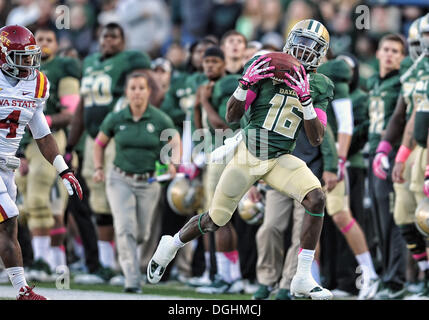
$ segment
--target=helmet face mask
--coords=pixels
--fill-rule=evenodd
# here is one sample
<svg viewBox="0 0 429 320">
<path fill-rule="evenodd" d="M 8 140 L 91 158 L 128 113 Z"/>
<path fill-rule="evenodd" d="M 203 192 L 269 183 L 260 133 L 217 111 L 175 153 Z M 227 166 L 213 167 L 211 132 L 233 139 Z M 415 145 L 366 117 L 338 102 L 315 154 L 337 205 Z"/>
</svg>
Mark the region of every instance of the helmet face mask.
<svg viewBox="0 0 429 320">
<path fill-rule="evenodd" d="M 420 27 L 422 19 L 423 18 L 418 18 L 411 24 L 408 33 L 407 42 L 408 44 L 409 54 L 412 60 L 414 61 L 421 55 L 423 51 L 421 42 L 420 31 Z"/>
<path fill-rule="evenodd" d="M 322 58 L 326 55 L 329 45 L 329 33 L 323 25 L 315 20 L 304 20 L 297 23 L 290 32 L 285 45 L 283 51 L 293 56 L 300 61 L 300 62 L 306 69 L 311 70 L 316 69 L 319 65 Z"/>
<path fill-rule="evenodd" d="M 17 26 L 7 26 L 0 29 L 0 62 L 2 71 L 9 76 L 21 80 L 32 80 L 36 78 L 37 74 L 36 70 L 40 68 L 41 56 L 41 48 L 37 45 L 33 35 L 27 28 L 15 25 Z"/>
</svg>

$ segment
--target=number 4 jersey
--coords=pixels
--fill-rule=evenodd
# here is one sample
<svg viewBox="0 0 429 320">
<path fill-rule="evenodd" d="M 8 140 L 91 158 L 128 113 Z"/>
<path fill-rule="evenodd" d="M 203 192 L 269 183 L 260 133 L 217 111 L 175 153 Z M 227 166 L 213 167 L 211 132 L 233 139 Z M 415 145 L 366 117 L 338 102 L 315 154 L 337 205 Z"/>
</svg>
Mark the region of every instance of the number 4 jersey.
<svg viewBox="0 0 429 320">
<path fill-rule="evenodd" d="M 33 80 L 27 81 L 21 80 L 14 86 L 9 83 L 3 72 L 0 71 L 0 155 L 15 155 L 25 131 L 26 126 L 28 125 L 35 139 L 41 138 L 48 133 L 50 133 L 43 111 L 44 106 L 49 95 L 49 82 L 47 77 L 41 72 L 37 71 L 37 77 Z"/>
<path fill-rule="evenodd" d="M 263 79 L 249 89 L 256 94 L 256 98 L 251 104 L 248 124 L 244 129 L 246 144 L 248 149 L 253 155 L 262 159 L 269 159 L 278 157 L 283 154 L 290 153 L 294 150 L 299 131 L 302 125 L 303 116 L 302 107 L 294 90 L 282 82 L 277 82 L 271 79 Z M 312 98 L 314 107 L 326 111 L 329 102 L 333 97 L 333 93 L 334 85 L 328 77 L 318 73 L 309 73 L 310 91 Z M 246 68 L 258 57 L 255 57 L 246 64 Z"/>
</svg>

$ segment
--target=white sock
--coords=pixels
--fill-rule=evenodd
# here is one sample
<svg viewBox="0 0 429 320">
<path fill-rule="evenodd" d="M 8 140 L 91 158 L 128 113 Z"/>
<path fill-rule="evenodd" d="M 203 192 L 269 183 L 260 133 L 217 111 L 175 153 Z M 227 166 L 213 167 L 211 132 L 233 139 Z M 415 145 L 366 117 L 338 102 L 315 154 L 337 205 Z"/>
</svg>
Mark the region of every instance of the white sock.
<svg viewBox="0 0 429 320">
<path fill-rule="evenodd" d="M 205 270 L 204 272 L 210 273 L 211 261 L 210 253 L 209 251 L 205 251 L 204 253 L 205 265 Z"/>
<path fill-rule="evenodd" d="M 21 288 L 28 285 L 25 278 L 24 273 L 24 268 L 22 267 L 13 267 L 5 269 L 13 286 L 18 295 Z"/>
<path fill-rule="evenodd" d="M 228 253 L 229 255 L 229 265 L 230 269 L 229 271 L 231 279 L 231 282 L 233 282 L 237 280 L 242 278 L 241 272 L 240 265 L 239 255 L 237 250 L 235 250 L 233 251 Z"/>
<path fill-rule="evenodd" d="M 41 260 L 47 261 L 49 255 L 51 244 L 51 240 L 50 236 L 33 236 L 32 241 L 33 254 L 34 260 L 43 259 Z"/>
<path fill-rule="evenodd" d="M 64 247 L 60 246 L 53 246 L 52 248 L 51 246 L 48 262 L 50 266 L 52 272 L 55 273 L 58 266 L 65 266 L 66 264 L 66 256 L 64 251 Z"/>
<path fill-rule="evenodd" d="M 429 264 L 427 260 L 421 260 L 423 261 L 418 261 L 417 264 L 418 266 L 420 271 L 427 271 L 425 270 L 429 269 Z"/>
<path fill-rule="evenodd" d="M 303 249 L 302 249 L 298 255 L 298 262 L 296 274 L 308 275 L 311 274 L 312 263 L 314 258 L 315 250 Z"/>
<path fill-rule="evenodd" d="M 85 253 L 84 248 L 81 242 L 80 242 L 75 239 L 73 239 L 73 246 L 75 254 L 79 257 L 80 260 L 85 261 Z"/>
<path fill-rule="evenodd" d="M 319 263 L 315 260 L 313 260 L 311 268 L 311 272 L 314 279 L 319 285 L 321 285 L 320 274 L 320 270 Z"/>
<path fill-rule="evenodd" d="M 183 248 L 181 247 L 185 246 L 186 243 L 184 243 L 180 240 L 179 236 L 179 232 L 178 232 L 173 236 L 174 244 L 179 248 Z"/>
<path fill-rule="evenodd" d="M 379 277 L 375 271 L 370 253 L 368 251 L 361 254 L 355 256 L 358 262 L 361 267 L 363 275 L 365 272 L 369 277 L 369 279 L 375 279 Z"/>
<path fill-rule="evenodd" d="M 100 262 L 102 266 L 108 268 L 115 269 L 115 256 L 113 247 L 110 242 L 98 240 L 99 258 Z"/>
<path fill-rule="evenodd" d="M 231 283 L 230 267 L 229 268 L 230 263 L 229 259 L 225 256 L 224 252 L 215 252 L 216 258 L 217 274 L 225 281 L 229 283 Z"/>
</svg>

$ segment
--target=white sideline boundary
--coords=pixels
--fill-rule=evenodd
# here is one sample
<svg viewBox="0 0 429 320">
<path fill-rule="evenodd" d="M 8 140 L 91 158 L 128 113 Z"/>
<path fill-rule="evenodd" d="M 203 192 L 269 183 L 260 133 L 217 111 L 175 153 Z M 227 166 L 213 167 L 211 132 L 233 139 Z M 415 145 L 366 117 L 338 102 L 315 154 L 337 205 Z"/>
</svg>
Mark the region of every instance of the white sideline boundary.
<svg viewBox="0 0 429 320">
<path fill-rule="evenodd" d="M 106 292 L 93 290 L 93 291 L 84 290 L 68 289 L 44 288 L 35 286 L 35 292 L 36 292 L 47 297 L 51 300 L 195 300 L 195 299 L 176 296 L 165 296 L 149 294 L 144 294 L 144 287 L 142 294 L 118 293 Z M 16 299 L 16 294 L 15 289 L 10 285 L 0 285 L 0 298 L 7 299 Z"/>
</svg>

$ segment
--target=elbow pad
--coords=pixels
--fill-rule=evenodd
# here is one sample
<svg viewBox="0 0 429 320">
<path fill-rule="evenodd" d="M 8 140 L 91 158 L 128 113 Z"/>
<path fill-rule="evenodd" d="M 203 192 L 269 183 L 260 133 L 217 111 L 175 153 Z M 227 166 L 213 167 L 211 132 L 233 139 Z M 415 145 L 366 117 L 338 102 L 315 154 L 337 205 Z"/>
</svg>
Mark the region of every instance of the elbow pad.
<svg viewBox="0 0 429 320">
<path fill-rule="evenodd" d="M 347 98 L 343 98 L 341 99 L 337 99 L 332 101 L 332 106 L 336 117 L 338 128 L 338 133 L 343 133 L 352 135 L 354 126 L 353 114 L 352 105 L 351 99 Z"/>
</svg>

